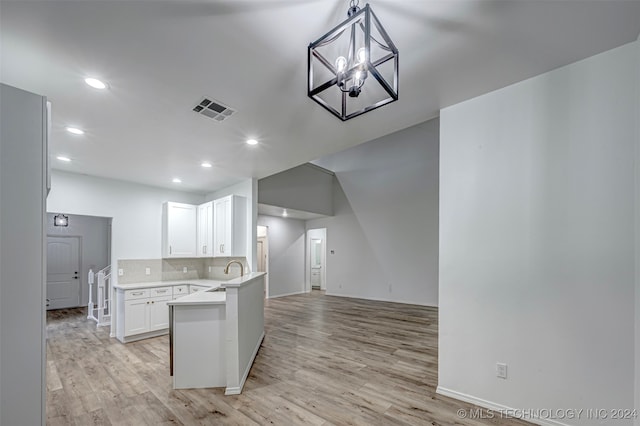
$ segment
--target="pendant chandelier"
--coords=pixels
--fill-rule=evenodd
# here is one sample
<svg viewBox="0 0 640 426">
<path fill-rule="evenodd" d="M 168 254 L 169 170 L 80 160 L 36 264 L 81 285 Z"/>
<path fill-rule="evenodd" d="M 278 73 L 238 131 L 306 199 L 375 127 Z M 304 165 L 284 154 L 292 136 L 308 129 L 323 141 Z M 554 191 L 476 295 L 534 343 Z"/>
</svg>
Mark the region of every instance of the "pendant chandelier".
<svg viewBox="0 0 640 426">
<path fill-rule="evenodd" d="M 308 96 L 339 118 L 344 121 L 398 100 L 398 51 L 368 4 L 362 9 L 358 6 L 360 0 L 351 0 L 348 11 L 348 19 L 343 22 L 309 45 L 308 50 Z"/>
</svg>

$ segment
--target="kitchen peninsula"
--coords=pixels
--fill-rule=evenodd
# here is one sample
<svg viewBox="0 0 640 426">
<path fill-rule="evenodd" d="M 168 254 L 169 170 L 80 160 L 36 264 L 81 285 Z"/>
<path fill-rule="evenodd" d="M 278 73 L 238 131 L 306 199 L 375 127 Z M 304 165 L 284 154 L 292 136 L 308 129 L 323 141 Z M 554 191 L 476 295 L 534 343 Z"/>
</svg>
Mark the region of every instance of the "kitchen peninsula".
<svg viewBox="0 0 640 426">
<path fill-rule="evenodd" d="M 255 272 L 213 286 L 208 289 L 187 295 L 168 302 L 170 309 L 169 313 L 171 370 L 174 389 L 213 387 L 226 387 L 225 394 L 231 395 L 240 393 L 264 337 L 264 272 Z"/>
</svg>

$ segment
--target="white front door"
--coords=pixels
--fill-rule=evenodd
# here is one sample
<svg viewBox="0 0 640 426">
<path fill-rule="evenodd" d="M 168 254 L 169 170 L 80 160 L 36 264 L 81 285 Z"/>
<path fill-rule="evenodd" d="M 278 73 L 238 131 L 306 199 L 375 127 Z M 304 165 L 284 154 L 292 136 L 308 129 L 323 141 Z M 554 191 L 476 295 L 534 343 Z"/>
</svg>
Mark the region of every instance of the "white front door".
<svg viewBox="0 0 640 426">
<path fill-rule="evenodd" d="M 81 292 L 79 237 L 55 237 L 49 236 L 47 239 L 47 310 L 80 306 L 80 290 Z"/>
</svg>

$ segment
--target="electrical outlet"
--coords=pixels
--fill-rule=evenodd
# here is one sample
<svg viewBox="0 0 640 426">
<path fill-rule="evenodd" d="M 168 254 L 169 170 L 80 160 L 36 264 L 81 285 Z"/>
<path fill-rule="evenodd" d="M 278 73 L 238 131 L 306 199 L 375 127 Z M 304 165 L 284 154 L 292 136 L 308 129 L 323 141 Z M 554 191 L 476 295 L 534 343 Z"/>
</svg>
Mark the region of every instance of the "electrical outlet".
<svg viewBox="0 0 640 426">
<path fill-rule="evenodd" d="M 507 379 L 507 364 L 503 363 L 496 363 L 496 375 L 498 378 Z"/>
<path fill-rule="evenodd" d="M 208 268 L 208 272 L 211 273 L 212 271 L 212 266 L 209 266 Z"/>
<path fill-rule="evenodd" d="M 187 273 L 188 272 L 188 268 L 187 267 L 183 267 L 183 273 Z"/>
<path fill-rule="evenodd" d="M 118 276 L 123 276 L 124 274 L 124 270 L 120 268 L 119 270 L 118 268 Z"/>
<path fill-rule="evenodd" d="M 146 267 L 148 268 L 145 268 L 145 273 L 146 275 L 150 275 L 151 273 L 151 272 L 150 268 Z"/>
</svg>

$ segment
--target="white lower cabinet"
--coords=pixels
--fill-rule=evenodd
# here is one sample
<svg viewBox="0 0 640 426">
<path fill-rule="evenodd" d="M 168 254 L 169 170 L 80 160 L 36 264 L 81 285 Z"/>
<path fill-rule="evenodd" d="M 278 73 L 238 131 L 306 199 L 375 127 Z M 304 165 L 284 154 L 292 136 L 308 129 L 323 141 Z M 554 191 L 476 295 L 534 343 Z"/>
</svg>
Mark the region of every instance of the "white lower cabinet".
<svg viewBox="0 0 640 426">
<path fill-rule="evenodd" d="M 124 324 L 124 336 L 129 336 L 149 332 L 150 320 L 149 314 L 150 310 L 149 304 L 147 299 L 137 299 L 135 300 L 126 300 L 124 303 L 124 315 L 125 319 Z"/>
<path fill-rule="evenodd" d="M 189 294 L 189 285 L 179 285 L 173 287 L 173 299 L 175 299 L 183 296 Z"/>
<path fill-rule="evenodd" d="M 169 327 L 169 309 L 167 302 L 173 300 L 173 288 L 170 286 L 142 289 L 119 291 L 117 295 L 118 299 L 117 331 L 116 336 L 120 341 L 125 342 L 136 340 L 166 333 Z"/>
<path fill-rule="evenodd" d="M 167 302 L 172 300 L 172 296 L 168 296 L 164 297 L 157 297 L 150 300 L 150 308 L 149 315 L 150 331 L 160 330 L 169 328 L 169 308 Z"/>
<path fill-rule="evenodd" d="M 190 294 L 193 293 L 204 290 L 208 289 L 209 287 L 206 286 L 190 285 L 189 292 Z"/>
<path fill-rule="evenodd" d="M 191 293 L 208 289 L 208 286 L 181 284 L 180 285 L 124 290 L 117 290 L 116 299 L 117 312 L 116 321 L 116 336 L 121 342 L 125 343 L 146 338 L 158 336 L 167 333 L 169 328 L 169 308 L 167 302 Z"/>
</svg>

